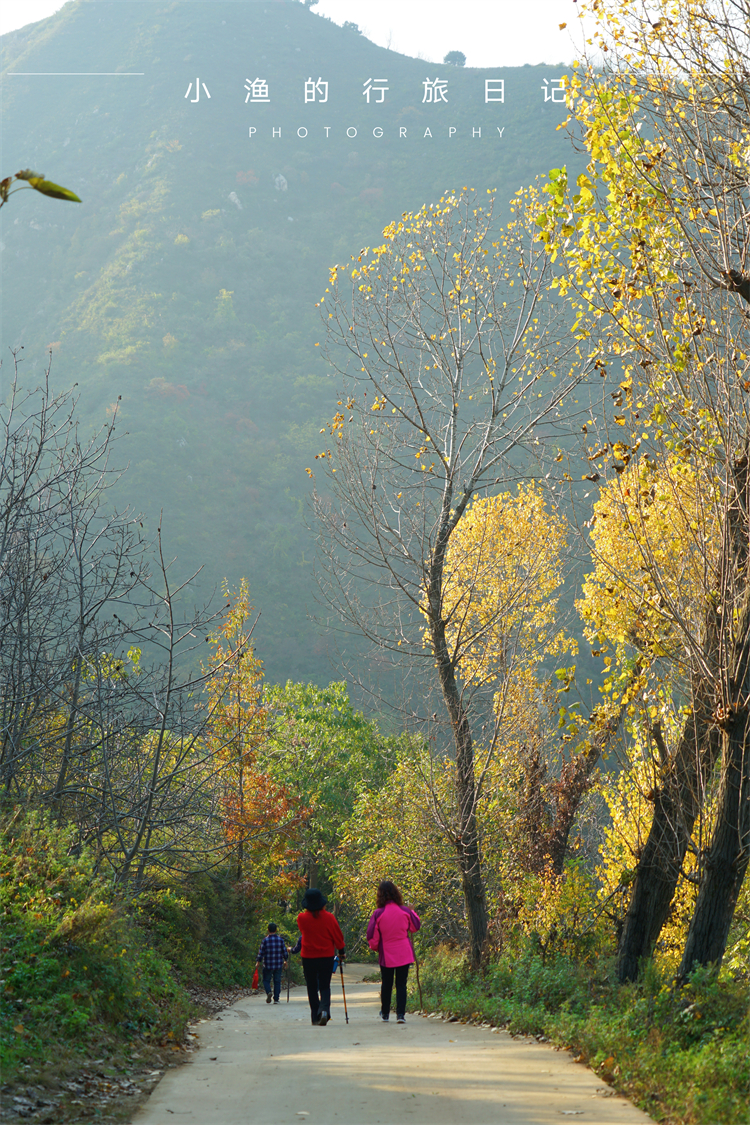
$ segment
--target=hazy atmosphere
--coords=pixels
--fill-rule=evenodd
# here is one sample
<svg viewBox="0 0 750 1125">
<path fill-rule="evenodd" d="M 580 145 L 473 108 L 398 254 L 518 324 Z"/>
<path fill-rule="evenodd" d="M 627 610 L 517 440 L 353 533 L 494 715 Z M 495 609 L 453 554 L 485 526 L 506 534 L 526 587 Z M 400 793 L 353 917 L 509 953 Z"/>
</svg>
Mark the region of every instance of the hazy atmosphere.
<svg viewBox="0 0 750 1125">
<path fill-rule="evenodd" d="M 2 1121 L 154 1123 L 180 1114 L 209 1125 L 310 1120 L 550 1123 L 569 1113 L 601 1124 L 736 1125 L 747 1120 L 750 809 L 750 346 L 747 307 L 750 0 L 465 0 L 72 0 L 64 5 L 26 2 L 3 5 L 0 386 L 0 903 L 3 921 L 0 1039 Z"/>
<path fill-rule="evenodd" d="M 318 0 L 316 12 L 340 25 L 347 21 L 356 23 L 367 38 L 378 45 L 403 54 L 439 62 L 450 49 L 462 49 L 469 66 L 516 65 L 572 61 L 581 36 L 576 39 L 577 11 L 574 0 L 533 0 L 529 5 L 520 6 L 511 0 L 466 0 L 460 5 L 451 0 L 409 0 L 405 3 L 394 0 Z M 52 15 L 63 6 L 57 0 L 7 0 L 0 13 L 0 35 Z M 261 6 L 277 0 L 234 0 L 239 4 L 256 3 Z M 108 0 L 112 3 L 128 3 L 132 0 Z"/>
</svg>

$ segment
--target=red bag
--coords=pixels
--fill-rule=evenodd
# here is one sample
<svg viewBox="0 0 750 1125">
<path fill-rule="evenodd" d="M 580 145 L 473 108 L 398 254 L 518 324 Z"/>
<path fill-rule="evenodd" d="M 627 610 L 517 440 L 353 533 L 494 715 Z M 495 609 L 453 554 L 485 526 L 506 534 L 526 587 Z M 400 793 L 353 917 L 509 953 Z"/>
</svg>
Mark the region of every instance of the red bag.
<svg viewBox="0 0 750 1125">
<path fill-rule="evenodd" d="M 253 990 L 257 990 L 259 987 L 259 973 L 257 965 L 256 966 L 252 981 L 252 986 L 251 986 Z"/>
</svg>

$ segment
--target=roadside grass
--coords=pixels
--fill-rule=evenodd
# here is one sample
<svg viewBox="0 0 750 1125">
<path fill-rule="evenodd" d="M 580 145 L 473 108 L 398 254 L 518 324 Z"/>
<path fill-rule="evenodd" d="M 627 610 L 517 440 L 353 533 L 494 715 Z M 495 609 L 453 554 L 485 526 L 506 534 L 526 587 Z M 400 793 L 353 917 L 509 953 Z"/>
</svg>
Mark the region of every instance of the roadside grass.
<svg viewBox="0 0 750 1125">
<path fill-rule="evenodd" d="M 672 986 L 669 971 L 651 965 L 638 985 L 614 985 L 613 965 L 606 957 L 587 962 L 561 955 L 544 959 L 534 949 L 501 956 L 480 974 L 472 973 L 460 951 L 442 947 L 427 954 L 419 966 L 425 1010 L 504 1027 L 513 1034 L 540 1037 L 575 1053 L 577 1061 L 587 1064 L 606 1082 L 665 1125 L 745 1125 L 750 1115 L 750 1071 L 748 999 L 748 984 L 699 970 L 681 990 Z M 410 1003 L 413 1011 L 419 1005 L 415 979 L 410 980 Z"/>
<path fill-rule="evenodd" d="M 175 980 L 168 962 L 146 944 L 136 925 L 117 905 L 111 888 L 95 876 L 88 855 L 68 856 L 72 837 L 64 830 L 51 830 L 49 822 L 38 814 L 11 817 L 0 827 L 0 916 L 2 920 L 2 947 L 0 999 L 0 1065 L 5 1083 L 50 1069 L 61 1075 L 97 1055 L 111 1055 L 134 1044 L 167 1045 L 182 1040 L 191 1005 L 185 992 Z"/>
</svg>

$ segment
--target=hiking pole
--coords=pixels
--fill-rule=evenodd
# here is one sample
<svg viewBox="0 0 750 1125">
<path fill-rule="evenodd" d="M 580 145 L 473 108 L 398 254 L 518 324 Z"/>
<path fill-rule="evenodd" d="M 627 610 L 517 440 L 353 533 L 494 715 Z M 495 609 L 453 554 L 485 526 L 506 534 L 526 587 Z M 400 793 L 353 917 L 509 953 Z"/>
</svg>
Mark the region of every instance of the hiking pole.
<svg viewBox="0 0 750 1125">
<path fill-rule="evenodd" d="M 339 967 L 340 971 L 342 988 L 343 1000 L 345 1011 L 345 1015 L 347 1025 L 349 1023 L 348 1014 L 345 991 L 344 983 L 343 966 L 343 962 L 341 958 L 339 960 Z"/>
<path fill-rule="evenodd" d="M 290 964 L 287 960 L 287 1003 L 289 1003 L 290 987 Z"/>
<path fill-rule="evenodd" d="M 414 957 L 415 968 L 420 1002 L 420 1011 L 424 1011 L 421 985 L 419 973 L 419 965 L 413 940 L 410 933 L 409 938 L 411 944 Z"/>
</svg>

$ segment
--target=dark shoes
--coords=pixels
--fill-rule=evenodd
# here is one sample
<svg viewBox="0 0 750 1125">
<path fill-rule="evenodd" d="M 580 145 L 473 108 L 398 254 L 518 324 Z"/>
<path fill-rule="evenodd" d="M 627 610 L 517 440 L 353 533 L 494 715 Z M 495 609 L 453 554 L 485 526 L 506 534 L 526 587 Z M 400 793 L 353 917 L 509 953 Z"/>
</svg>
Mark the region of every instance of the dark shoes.
<svg viewBox="0 0 750 1125">
<path fill-rule="evenodd" d="M 317 1021 L 320 1026 L 326 1026 L 330 1019 L 330 1013 L 326 1011 L 321 1011 Z"/>
<path fill-rule="evenodd" d="M 271 993 L 267 993 L 266 999 L 266 1003 L 269 1004 L 272 1002 L 272 997 Z"/>
</svg>

